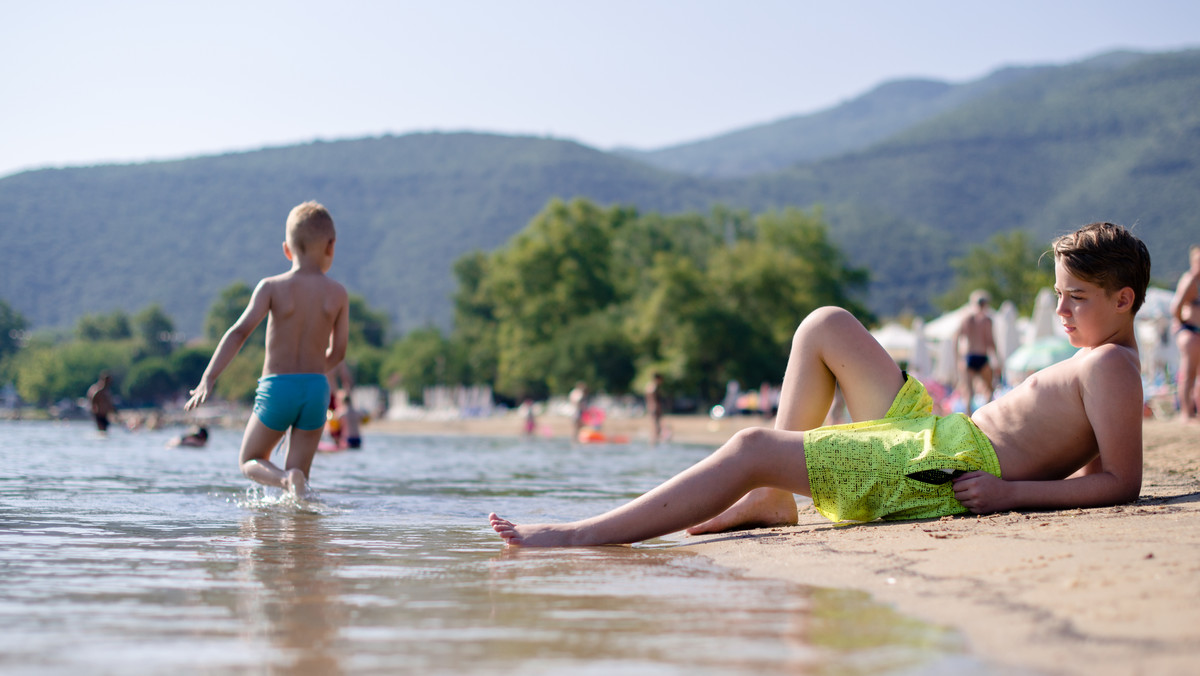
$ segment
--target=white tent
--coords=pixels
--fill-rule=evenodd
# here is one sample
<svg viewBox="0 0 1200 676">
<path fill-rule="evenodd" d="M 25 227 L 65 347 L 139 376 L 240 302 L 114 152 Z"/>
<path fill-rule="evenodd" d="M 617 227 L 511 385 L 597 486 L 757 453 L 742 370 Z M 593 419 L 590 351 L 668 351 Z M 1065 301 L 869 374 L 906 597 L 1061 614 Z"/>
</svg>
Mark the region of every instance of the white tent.
<svg viewBox="0 0 1200 676">
<path fill-rule="evenodd" d="M 892 357 L 897 362 L 911 360 L 914 343 L 913 332 L 897 323 L 891 322 L 871 331 L 876 340 Z"/>
<path fill-rule="evenodd" d="M 993 330 L 997 352 L 1002 359 L 1007 359 L 1020 345 L 1020 333 L 1015 305 L 1010 301 L 1004 301 L 1001 305 L 999 310 L 993 318 L 994 322 Z"/>
<path fill-rule="evenodd" d="M 914 320 L 912 327 L 912 336 L 913 346 L 908 369 L 915 374 L 924 375 L 932 373 L 932 357 L 930 347 L 925 337 L 924 326 L 924 321 L 919 317 Z"/>
<path fill-rule="evenodd" d="M 1044 288 L 1038 291 L 1035 301 L 1035 305 L 1032 317 L 1031 335 L 1027 334 L 1024 343 L 1028 344 L 1040 339 L 1058 336 L 1065 336 L 1061 322 L 1057 316 L 1057 300 L 1054 292 L 1048 288 Z"/>
</svg>

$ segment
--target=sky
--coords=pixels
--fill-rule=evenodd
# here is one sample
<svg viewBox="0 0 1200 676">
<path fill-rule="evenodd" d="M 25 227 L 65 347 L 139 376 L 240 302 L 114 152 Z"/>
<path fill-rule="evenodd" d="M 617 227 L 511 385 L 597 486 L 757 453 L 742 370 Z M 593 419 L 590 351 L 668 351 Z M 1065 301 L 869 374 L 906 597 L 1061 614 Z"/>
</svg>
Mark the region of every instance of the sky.
<svg viewBox="0 0 1200 676">
<path fill-rule="evenodd" d="M 0 0 L 0 177 L 33 168 L 171 159 L 309 142 L 427 131 L 475 131 L 567 138 L 598 148 L 661 148 L 836 105 L 889 80 L 916 77 L 966 83 L 1007 65 L 1066 64 L 1118 48 L 1155 52 L 1200 47 L 1200 4 L 1191 0 L 1006 0 L 998 3 L 961 0 L 759 0 L 431 1 L 208 0 L 204 2 L 39 0 Z"/>
</svg>

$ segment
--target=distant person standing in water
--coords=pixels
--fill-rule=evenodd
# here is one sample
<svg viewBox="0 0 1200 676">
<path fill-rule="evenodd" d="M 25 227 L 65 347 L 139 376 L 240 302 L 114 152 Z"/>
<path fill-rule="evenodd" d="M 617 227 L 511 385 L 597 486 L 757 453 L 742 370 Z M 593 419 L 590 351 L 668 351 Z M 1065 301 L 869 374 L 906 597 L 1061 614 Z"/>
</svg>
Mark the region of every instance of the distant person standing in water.
<svg viewBox="0 0 1200 676">
<path fill-rule="evenodd" d="M 976 391 L 982 391 L 986 395 L 985 403 L 991 400 L 994 394 L 996 375 L 1004 368 L 995 344 L 993 323 L 988 311 L 990 299 L 986 291 L 976 290 L 970 296 L 969 311 L 962 321 L 954 340 L 956 362 L 965 342 L 965 359 L 959 363 L 960 372 L 959 381 L 960 394 L 964 399 L 965 411 L 968 416 L 973 412 L 973 399 Z M 997 357 L 994 371 L 989 355 Z"/>
<path fill-rule="evenodd" d="M 189 411 L 208 399 L 216 381 L 263 319 L 267 320 L 266 351 L 253 411 L 245 430 L 239 460 L 243 474 L 261 484 L 283 488 L 297 498 L 306 498 L 310 466 L 324 430 L 330 399 L 328 374 L 344 359 L 348 338 L 348 295 L 342 285 L 326 276 L 334 257 L 336 234 L 334 222 L 326 208 L 315 202 L 302 203 L 291 210 L 286 222 L 283 253 L 293 266 L 288 272 L 260 280 L 245 311 L 223 336 L 201 380 L 184 407 Z M 291 432 L 284 469 L 270 462 L 271 452 L 290 428 Z"/>
<path fill-rule="evenodd" d="M 650 381 L 645 390 L 645 404 L 647 413 L 651 418 L 652 425 L 651 432 L 651 443 L 656 444 L 662 439 L 662 420 L 664 415 L 665 401 L 662 388 L 664 378 L 660 372 L 654 372 Z"/>
<path fill-rule="evenodd" d="M 573 425 L 573 434 L 572 439 L 577 440 L 585 423 L 585 414 L 590 404 L 590 393 L 587 384 L 583 381 L 578 381 L 576 385 L 569 394 L 568 398 L 572 407 Z"/>
<path fill-rule="evenodd" d="M 1181 420 L 1188 423 L 1197 423 L 1197 402 L 1200 398 L 1200 387 L 1197 382 L 1197 372 L 1200 365 L 1200 245 L 1192 245 L 1189 249 L 1190 268 L 1181 275 L 1171 306 L 1171 312 L 1175 323 L 1176 341 L 1180 355 L 1177 386 Z"/>
<path fill-rule="evenodd" d="M 111 375 L 107 372 L 102 372 L 97 382 L 90 387 L 87 394 L 91 412 L 98 431 L 105 434 L 110 424 L 110 417 L 115 415 L 115 407 L 113 401 L 111 389 Z"/>
<path fill-rule="evenodd" d="M 346 390 L 340 390 L 337 394 L 337 402 L 336 417 L 338 421 L 339 437 L 336 442 L 339 449 L 361 449 L 362 445 L 361 431 L 362 413 L 354 408 L 350 393 Z"/>
</svg>

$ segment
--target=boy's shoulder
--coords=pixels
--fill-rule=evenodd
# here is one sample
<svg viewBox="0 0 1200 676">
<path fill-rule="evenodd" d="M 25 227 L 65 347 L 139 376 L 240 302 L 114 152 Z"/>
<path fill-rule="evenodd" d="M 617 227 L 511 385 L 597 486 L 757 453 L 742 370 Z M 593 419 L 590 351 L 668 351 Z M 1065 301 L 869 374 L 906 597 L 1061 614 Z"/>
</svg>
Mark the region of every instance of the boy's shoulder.
<svg viewBox="0 0 1200 676">
<path fill-rule="evenodd" d="M 1135 349 L 1114 343 L 1107 343 L 1089 349 L 1074 360 L 1078 362 L 1078 375 L 1085 386 L 1092 385 L 1095 391 L 1101 394 L 1112 388 L 1129 391 L 1136 387 L 1136 391 L 1141 391 L 1141 373 L 1139 356 Z"/>
</svg>

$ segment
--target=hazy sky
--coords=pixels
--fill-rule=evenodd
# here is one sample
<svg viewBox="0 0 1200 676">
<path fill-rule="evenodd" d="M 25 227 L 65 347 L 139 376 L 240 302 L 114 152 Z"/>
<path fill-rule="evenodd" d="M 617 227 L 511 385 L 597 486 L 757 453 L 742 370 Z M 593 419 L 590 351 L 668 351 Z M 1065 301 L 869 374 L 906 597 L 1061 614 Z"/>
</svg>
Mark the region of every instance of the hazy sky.
<svg viewBox="0 0 1200 676">
<path fill-rule="evenodd" d="M 1200 4 L 1191 0 L 1007 0 L 996 2 L 911 0 L 812 2 L 799 0 L 454 2 L 258 1 L 153 2 L 0 0 L 0 177 L 28 168 L 181 157 L 294 143 L 430 130 L 473 130 L 570 138 L 597 147 L 662 147 L 837 104 L 890 79 L 917 76 L 963 82 L 1007 65 L 1066 63 L 1117 48 L 1159 51 L 1200 46 Z"/>
</svg>

